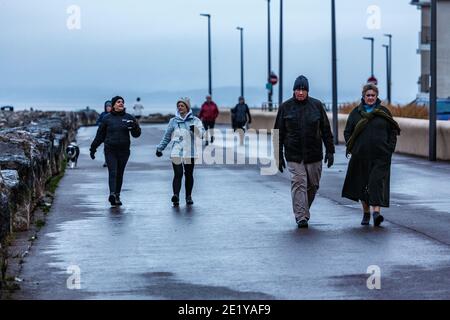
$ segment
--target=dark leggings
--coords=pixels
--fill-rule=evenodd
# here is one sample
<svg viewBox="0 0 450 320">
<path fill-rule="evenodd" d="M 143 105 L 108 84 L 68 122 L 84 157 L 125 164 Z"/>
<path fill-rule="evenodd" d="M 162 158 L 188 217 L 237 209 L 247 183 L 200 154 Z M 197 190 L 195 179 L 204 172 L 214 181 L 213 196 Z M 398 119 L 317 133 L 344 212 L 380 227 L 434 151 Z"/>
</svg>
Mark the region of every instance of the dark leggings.
<svg viewBox="0 0 450 320">
<path fill-rule="evenodd" d="M 126 165 L 130 155 L 130 150 L 117 150 L 105 148 L 105 154 L 106 162 L 108 167 L 109 175 L 109 185 L 110 193 L 120 194 L 122 186 L 123 181 L 123 177 Z"/>
<path fill-rule="evenodd" d="M 182 184 L 183 172 L 185 176 L 185 185 L 186 197 L 191 196 L 193 188 L 194 181 L 193 174 L 195 164 L 193 159 L 189 159 L 192 161 L 189 163 L 181 163 L 178 161 L 172 163 L 173 168 L 174 172 L 173 185 L 173 194 L 179 196 Z"/>
</svg>

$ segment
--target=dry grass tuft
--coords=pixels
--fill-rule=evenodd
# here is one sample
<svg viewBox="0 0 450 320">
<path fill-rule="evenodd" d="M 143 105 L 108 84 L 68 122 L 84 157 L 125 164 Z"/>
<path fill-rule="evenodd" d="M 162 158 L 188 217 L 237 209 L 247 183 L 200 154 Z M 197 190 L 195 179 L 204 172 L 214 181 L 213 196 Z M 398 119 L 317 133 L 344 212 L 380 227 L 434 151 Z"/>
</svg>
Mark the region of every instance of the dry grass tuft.
<svg viewBox="0 0 450 320">
<path fill-rule="evenodd" d="M 396 105 L 386 104 L 382 103 L 390 110 L 394 117 L 416 118 L 417 119 L 428 119 L 429 114 L 428 113 L 428 108 L 424 106 L 418 105 L 413 103 L 406 105 Z M 344 104 L 339 108 L 339 113 L 345 114 L 349 114 L 353 109 L 359 105 L 359 102 L 350 103 Z"/>
</svg>

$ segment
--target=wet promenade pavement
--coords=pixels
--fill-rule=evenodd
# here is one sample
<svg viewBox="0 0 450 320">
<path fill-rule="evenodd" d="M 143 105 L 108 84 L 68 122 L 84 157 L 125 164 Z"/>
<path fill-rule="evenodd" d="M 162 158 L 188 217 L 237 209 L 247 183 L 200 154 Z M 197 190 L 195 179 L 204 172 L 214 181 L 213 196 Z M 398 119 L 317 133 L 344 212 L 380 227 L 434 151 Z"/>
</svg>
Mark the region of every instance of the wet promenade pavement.
<svg viewBox="0 0 450 320">
<path fill-rule="evenodd" d="M 310 229 L 297 230 L 292 212 L 290 194 L 290 181 L 287 173 L 270 176 L 261 175 L 258 165 L 199 165 L 195 169 L 194 206 L 186 208 L 183 189 L 180 208 L 171 208 L 172 167 L 166 150 L 163 158 L 156 158 L 154 154 L 165 125 L 144 126 L 141 138 L 133 141 L 132 154 L 127 168 L 122 195 L 123 208 L 111 208 L 107 200 L 107 170 L 103 167 L 102 150 L 98 150 L 96 161 L 90 160 L 88 149 L 97 128 L 81 128 L 77 137 L 82 152 L 77 169 L 67 171 L 59 186 L 51 212 L 23 266 L 21 289 L 13 297 L 17 299 L 411 299 L 450 299 L 450 164 L 433 164 L 421 159 L 398 155 L 393 158 L 391 186 L 391 208 L 383 210 L 386 220 L 382 228 L 362 227 L 360 223 L 362 213 L 359 204 L 340 198 L 347 163 L 343 147 L 338 147 L 334 168 L 324 168 L 320 191 L 311 211 Z M 366 282 L 369 276 L 366 272 L 369 266 L 378 266 L 381 272 L 381 290 L 368 290 Z M 67 289 L 67 279 L 73 274 L 67 270 L 80 270 L 81 289 Z"/>
</svg>

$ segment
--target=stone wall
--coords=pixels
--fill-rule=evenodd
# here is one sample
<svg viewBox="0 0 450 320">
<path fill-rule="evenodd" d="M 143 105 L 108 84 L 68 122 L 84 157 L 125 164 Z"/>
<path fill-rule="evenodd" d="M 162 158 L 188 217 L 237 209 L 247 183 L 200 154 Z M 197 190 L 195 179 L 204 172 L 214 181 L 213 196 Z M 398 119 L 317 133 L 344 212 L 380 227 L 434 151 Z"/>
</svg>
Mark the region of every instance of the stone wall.
<svg viewBox="0 0 450 320">
<path fill-rule="evenodd" d="M 0 240 L 3 240 L 8 233 L 27 230 L 32 222 L 32 213 L 45 192 L 47 181 L 52 177 L 59 174 L 63 168 L 65 157 L 65 147 L 74 140 L 78 128 L 83 125 L 94 125 L 98 115 L 95 111 L 65 112 L 6 112 L 0 112 Z"/>
</svg>

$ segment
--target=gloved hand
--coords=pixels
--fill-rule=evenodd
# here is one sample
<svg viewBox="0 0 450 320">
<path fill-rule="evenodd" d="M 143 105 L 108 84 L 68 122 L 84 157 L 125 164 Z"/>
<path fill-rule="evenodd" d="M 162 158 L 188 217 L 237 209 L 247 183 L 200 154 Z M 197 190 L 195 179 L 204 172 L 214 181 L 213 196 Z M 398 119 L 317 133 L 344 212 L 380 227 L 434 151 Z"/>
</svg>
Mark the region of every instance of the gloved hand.
<svg viewBox="0 0 450 320">
<path fill-rule="evenodd" d="M 161 151 L 157 150 L 156 153 L 157 158 L 158 157 L 162 157 L 163 155 L 163 153 Z"/>
<path fill-rule="evenodd" d="M 127 127 L 129 130 L 133 130 L 137 125 L 137 122 L 134 120 L 127 120 Z"/>
<path fill-rule="evenodd" d="M 93 161 L 95 159 L 95 155 L 96 151 L 94 150 L 90 150 L 90 156 Z"/>
<path fill-rule="evenodd" d="M 334 161 L 334 154 L 330 153 L 326 153 L 324 163 L 328 163 L 328 167 L 329 169 L 332 165 L 333 167 Z"/>
</svg>

